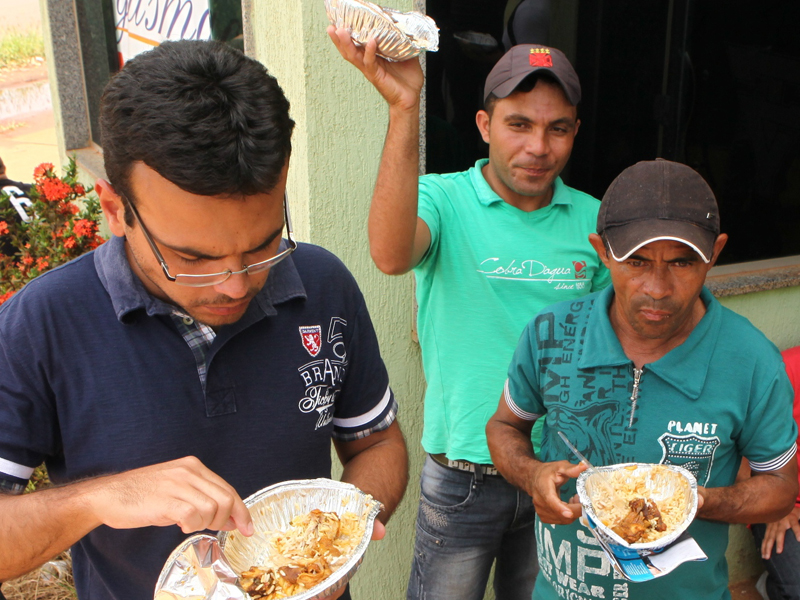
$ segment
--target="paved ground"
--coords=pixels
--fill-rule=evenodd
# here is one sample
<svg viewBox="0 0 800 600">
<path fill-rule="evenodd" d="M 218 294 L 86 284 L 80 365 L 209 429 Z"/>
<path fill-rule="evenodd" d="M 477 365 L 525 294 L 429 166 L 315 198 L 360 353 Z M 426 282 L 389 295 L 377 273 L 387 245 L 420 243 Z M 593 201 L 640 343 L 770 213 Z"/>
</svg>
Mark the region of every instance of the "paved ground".
<svg viewBox="0 0 800 600">
<path fill-rule="evenodd" d="M 11 178 L 28 182 L 32 180 L 33 169 L 42 162 L 60 163 L 55 134 L 54 118 L 51 109 L 37 112 L 17 114 L 0 121 L 0 156 L 6 165 L 8 174 Z M 14 27 L 22 29 L 40 26 L 41 20 L 38 0 L 0 0 L 0 15 L 4 16 L 0 23 L 0 36 L 3 29 Z M 30 83 L 47 81 L 46 65 L 41 64 L 27 68 L 10 71 L 0 71 L 0 90 L 13 88 Z"/>
<path fill-rule="evenodd" d="M 0 29 L 13 28 L 23 29 L 33 26 L 39 26 L 41 19 L 38 0 L 0 0 L 0 15 L 4 16 L 0 24 Z"/>
</svg>

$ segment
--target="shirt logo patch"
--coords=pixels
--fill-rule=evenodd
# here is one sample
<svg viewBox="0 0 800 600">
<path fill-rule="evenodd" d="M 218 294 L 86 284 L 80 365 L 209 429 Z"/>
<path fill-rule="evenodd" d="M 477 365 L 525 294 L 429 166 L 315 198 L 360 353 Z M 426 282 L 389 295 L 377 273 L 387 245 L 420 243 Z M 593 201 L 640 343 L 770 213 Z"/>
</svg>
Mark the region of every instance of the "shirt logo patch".
<svg viewBox="0 0 800 600">
<path fill-rule="evenodd" d="M 304 347 L 310 355 L 312 357 L 316 357 L 321 350 L 321 326 L 317 325 L 313 326 L 303 326 L 299 327 L 302 343 Z"/>
<path fill-rule="evenodd" d="M 529 61 L 531 67 L 552 67 L 553 65 L 550 50 L 545 48 L 534 48 L 530 50 Z"/>
<path fill-rule="evenodd" d="M 586 261 L 572 261 L 574 266 L 575 274 L 576 279 L 586 279 Z"/>
<path fill-rule="evenodd" d="M 663 450 L 661 464 L 681 466 L 691 472 L 697 480 L 698 485 L 704 486 L 708 482 L 713 465 L 714 453 L 721 443 L 717 436 L 709 437 L 702 437 L 695 434 L 689 435 L 675 435 L 666 433 L 657 438 Z"/>
</svg>

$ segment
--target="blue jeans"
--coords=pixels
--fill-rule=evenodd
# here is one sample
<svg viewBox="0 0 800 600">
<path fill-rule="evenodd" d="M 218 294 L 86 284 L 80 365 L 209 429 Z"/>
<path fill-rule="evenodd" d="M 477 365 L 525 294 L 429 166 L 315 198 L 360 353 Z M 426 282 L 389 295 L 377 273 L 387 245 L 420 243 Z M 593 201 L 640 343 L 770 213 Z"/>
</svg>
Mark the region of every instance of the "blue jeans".
<svg viewBox="0 0 800 600">
<path fill-rule="evenodd" d="M 444 467 L 428 456 L 422 471 L 420 500 L 416 528 L 414 556 L 407 594 L 407 600 L 479 600 L 483 598 L 492 564 L 496 559 L 494 587 L 497 600 L 530 600 L 538 569 L 534 524 L 535 513 L 531 498 L 511 485 L 499 476 L 473 474 Z"/>
<path fill-rule="evenodd" d="M 767 571 L 766 587 L 770 600 L 800 600 L 800 543 L 796 539 L 793 531 L 789 529 L 785 533 L 783 553 L 777 553 L 774 547 L 770 559 L 763 561 Z M 753 524 L 751 528 L 759 553 L 761 552 L 761 546 L 767 526 L 763 524 Z"/>
</svg>

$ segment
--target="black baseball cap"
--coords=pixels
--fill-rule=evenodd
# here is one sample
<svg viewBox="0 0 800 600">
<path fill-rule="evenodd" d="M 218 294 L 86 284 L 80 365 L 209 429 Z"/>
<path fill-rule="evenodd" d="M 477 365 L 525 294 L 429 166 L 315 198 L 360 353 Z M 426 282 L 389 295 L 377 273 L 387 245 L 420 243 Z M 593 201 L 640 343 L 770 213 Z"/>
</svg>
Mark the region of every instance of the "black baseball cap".
<svg viewBox="0 0 800 600">
<path fill-rule="evenodd" d="M 577 105 L 581 98 L 581 90 L 578 76 L 567 58 L 560 50 L 541 45 L 529 44 L 522 44 L 513 47 L 498 61 L 486 79 L 484 91 L 484 103 L 491 93 L 498 98 L 504 98 L 510 95 L 526 77 L 537 72 L 546 72 L 558 82 L 564 91 L 567 98 L 572 105 Z"/>
<path fill-rule="evenodd" d="M 597 233 L 604 235 L 612 256 L 617 261 L 623 261 L 644 245 L 657 240 L 673 240 L 681 242 L 693 248 L 707 264 L 713 256 L 714 244 L 720 232 L 719 212 L 714 194 L 704 179 L 695 171 L 686 165 L 661 159 L 654 160 L 640 162 L 624 170 L 610 185 L 603 198 L 597 219 Z"/>
</svg>

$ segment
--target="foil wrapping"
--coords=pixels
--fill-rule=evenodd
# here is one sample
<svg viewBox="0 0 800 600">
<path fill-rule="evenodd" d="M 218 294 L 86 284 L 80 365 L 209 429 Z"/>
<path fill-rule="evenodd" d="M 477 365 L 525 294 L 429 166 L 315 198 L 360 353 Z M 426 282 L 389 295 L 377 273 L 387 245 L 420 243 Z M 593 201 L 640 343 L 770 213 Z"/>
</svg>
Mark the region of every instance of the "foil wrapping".
<svg viewBox="0 0 800 600">
<path fill-rule="evenodd" d="M 273 531 L 287 531 L 294 516 L 305 514 L 315 509 L 340 513 L 351 512 L 362 516 L 366 525 L 362 538 L 350 557 L 329 577 L 313 588 L 303 593 L 291 596 L 291 600 L 321 600 L 328 597 L 346 585 L 359 568 L 372 535 L 375 518 L 383 507 L 379 502 L 353 485 L 328 479 L 285 481 L 263 489 L 244 500 L 251 513 L 256 533 L 248 538 L 237 532 L 220 532 L 217 536 L 201 535 L 192 536 L 177 547 L 165 565 L 156 587 L 155 600 L 249 600 L 250 596 L 238 586 L 238 573 L 263 563 L 270 551 L 269 540 Z"/>
<path fill-rule="evenodd" d="M 674 465 L 660 465 L 645 463 L 626 463 L 599 467 L 581 473 L 576 483 L 578 496 L 585 511 L 596 525 L 595 534 L 601 534 L 603 541 L 637 551 L 641 556 L 656 552 L 675 542 L 686 530 L 696 516 L 698 500 L 696 479 L 687 469 Z M 660 505 L 662 501 L 680 491 L 684 492 L 688 498 L 681 523 L 659 539 L 644 543 L 628 543 L 604 524 L 595 512 L 592 501 L 593 492 L 600 487 L 608 484 L 602 481 L 603 475 L 621 470 L 628 471 L 633 478 L 646 474 L 646 487 L 641 496 L 650 498 Z"/>
<path fill-rule="evenodd" d="M 397 62 L 404 61 L 419 55 L 423 51 L 437 51 L 439 38 L 437 25 L 430 17 L 414 11 L 405 13 L 387 8 L 383 8 L 366 0 L 325 0 L 326 11 L 330 22 L 338 28 L 347 29 L 356 45 L 364 46 L 370 38 L 375 38 L 377 43 L 377 54 L 388 60 Z"/>
</svg>

